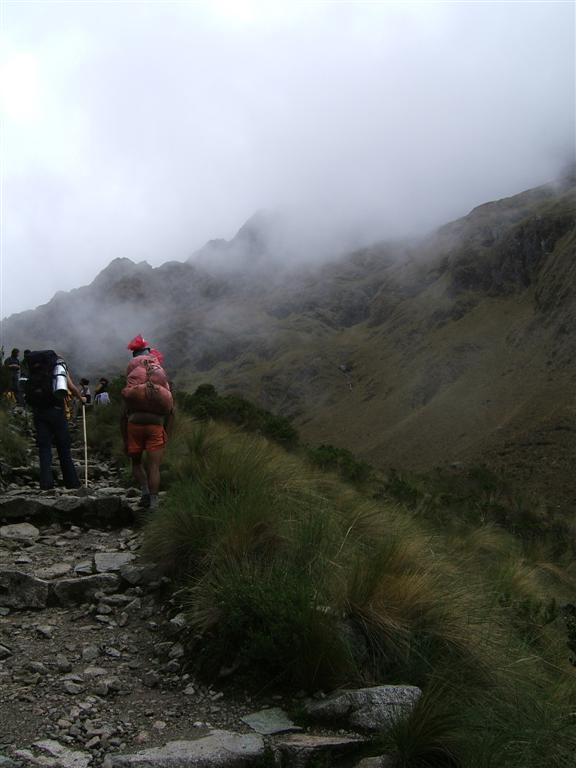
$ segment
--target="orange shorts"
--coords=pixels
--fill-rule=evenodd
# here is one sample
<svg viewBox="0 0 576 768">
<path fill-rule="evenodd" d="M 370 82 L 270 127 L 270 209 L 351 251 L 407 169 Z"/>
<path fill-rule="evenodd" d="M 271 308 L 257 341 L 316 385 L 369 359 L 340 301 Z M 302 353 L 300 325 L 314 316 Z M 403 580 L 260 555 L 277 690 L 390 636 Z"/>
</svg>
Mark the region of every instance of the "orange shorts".
<svg viewBox="0 0 576 768">
<path fill-rule="evenodd" d="M 145 451 L 151 452 L 159 450 L 165 447 L 167 439 L 165 428 L 161 425 L 146 425 L 127 423 L 127 450 L 128 454 L 139 454 Z"/>
</svg>

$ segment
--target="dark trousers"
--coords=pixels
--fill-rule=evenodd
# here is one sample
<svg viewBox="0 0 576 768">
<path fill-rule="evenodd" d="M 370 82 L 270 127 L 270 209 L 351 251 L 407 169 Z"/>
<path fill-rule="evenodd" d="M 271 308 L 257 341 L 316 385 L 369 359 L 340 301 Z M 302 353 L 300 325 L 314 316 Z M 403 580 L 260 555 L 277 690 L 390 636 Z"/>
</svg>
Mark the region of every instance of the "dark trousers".
<svg viewBox="0 0 576 768">
<path fill-rule="evenodd" d="M 52 442 L 56 447 L 64 483 L 67 488 L 75 488 L 81 486 L 78 478 L 71 454 L 71 442 L 64 410 L 56 407 L 44 409 L 34 409 L 33 415 L 39 455 L 40 471 L 40 488 L 44 490 L 55 487 L 52 472 Z"/>
<path fill-rule="evenodd" d="M 20 385 L 19 374 L 12 374 L 11 383 L 11 391 L 13 392 L 16 402 L 20 406 L 24 406 L 24 400 L 21 387 Z"/>
</svg>

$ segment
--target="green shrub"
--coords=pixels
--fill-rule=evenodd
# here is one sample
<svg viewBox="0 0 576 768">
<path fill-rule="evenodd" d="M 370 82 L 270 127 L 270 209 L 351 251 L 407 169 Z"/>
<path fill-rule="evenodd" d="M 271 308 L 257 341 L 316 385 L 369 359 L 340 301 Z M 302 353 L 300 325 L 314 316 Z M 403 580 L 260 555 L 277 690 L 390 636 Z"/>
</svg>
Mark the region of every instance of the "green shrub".
<svg viewBox="0 0 576 768">
<path fill-rule="evenodd" d="M 326 444 L 322 444 L 316 448 L 310 447 L 306 450 L 306 458 L 314 465 L 325 471 L 333 471 L 338 473 L 343 480 L 354 483 L 359 484 L 369 480 L 373 472 L 372 467 L 366 462 L 356 459 L 350 451 Z"/>
<path fill-rule="evenodd" d="M 198 419 L 205 419 L 210 418 L 235 424 L 248 431 L 257 432 L 270 439 L 288 448 L 294 448 L 299 442 L 299 434 L 288 419 L 273 414 L 257 406 L 241 397 L 233 395 L 221 396 L 211 384 L 205 384 L 199 386 L 193 394 L 180 393 L 178 397 L 178 403 L 185 412 Z"/>
</svg>

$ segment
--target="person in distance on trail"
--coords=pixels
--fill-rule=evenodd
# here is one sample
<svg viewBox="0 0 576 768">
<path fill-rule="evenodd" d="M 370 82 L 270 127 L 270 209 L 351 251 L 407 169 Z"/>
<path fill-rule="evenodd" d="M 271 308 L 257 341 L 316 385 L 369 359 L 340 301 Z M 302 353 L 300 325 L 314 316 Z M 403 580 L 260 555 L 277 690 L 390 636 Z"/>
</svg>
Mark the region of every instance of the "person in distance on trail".
<svg viewBox="0 0 576 768">
<path fill-rule="evenodd" d="M 30 352 L 28 359 L 29 374 L 25 391 L 27 404 L 32 408 L 40 465 L 40 490 L 51 490 L 54 486 L 52 467 L 52 443 L 56 446 L 64 483 L 67 488 L 79 488 L 80 484 L 71 453 L 71 444 L 64 404 L 68 391 L 84 405 L 85 399 L 73 381 L 65 362 L 52 350 Z"/>
<path fill-rule="evenodd" d="M 20 374 L 21 378 L 27 379 L 29 375 L 29 369 L 28 360 L 31 350 L 25 349 L 23 355 L 23 359 L 21 363 Z"/>
<path fill-rule="evenodd" d="M 127 366 L 127 383 L 122 392 L 123 407 L 121 421 L 121 428 L 126 452 L 131 460 L 133 477 L 139 485 L 142 493 L 140 507 L 155 509 L 158 505 L 158 496 L 160 485 L 160 465 L 163 453 L 173 421 L 173 399 L 166 375 L 160 363 L 161 355 L 156 351 L 153 355 L 149 344 L 140 334 L 130 341 L 127 347 L 132 353 L 132 359 Z M 146 465 L 142 462 L 146 452 Z"/>
<path fill-rule="evenodd" d="M 82 397 L 83 397 L 86 405 L 89 405 L 91 402 L 91 394 L 89 385 L 90 383 L 88 379 L 83 377 L 79 381 L 79 386 L 78 388 Z M 79 411 L 82 406 L 79 400 L 75 399 L 72 408 L 72 416 L 75 420 L 78 417 Z"/>
<path fill-rule="evenodd" d="M 110 399 L 108 391 L 108 380 L 105 378 L 101 378 L 95 390 L 94 403 L 95 406 L 100 405 L 106 405 L 110 404 Z"/>
<path fill-rule="evenodd" d="M 10 390 L 12 393 L 17 404 L 21 406 L 24 404 L 20 387 L 20 370 L 21 366 L 19 358 L 19 349 L 13 348 L 10 356 L 5 360 L 4 365 L 10 372 Z"/>
</svg>

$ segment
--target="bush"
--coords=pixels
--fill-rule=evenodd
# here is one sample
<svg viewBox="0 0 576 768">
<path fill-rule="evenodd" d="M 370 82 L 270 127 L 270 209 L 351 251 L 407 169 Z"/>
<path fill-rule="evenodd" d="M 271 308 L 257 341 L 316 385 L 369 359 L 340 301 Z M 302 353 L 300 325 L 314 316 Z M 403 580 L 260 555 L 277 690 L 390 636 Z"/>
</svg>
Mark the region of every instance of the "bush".
<svg viewBox="0 0 576 768">
<path fill-rule="evenodd" d="M 325 444 L 322 444 L 315 448 L 309 447 L 306 452 L 307 459 L 314 465 L 325 471 L 336 471 L 343 480 L 358 484 L 368 481 L 373 473 L 372 467 L 366 462 L 356 459 L 350 451 Z"/>
<path fill-rule="evenodd" d="M 278 416 L 258 407 L 241 397 L 233 395 L 225 396 L 220 396 L 212 385 L 205 384 L 198 387 L 193 394 L 180 393 L 178 397 L 179 404 L 184 411 L 198 419 L 211 419 L 232 423 L 250 432 L 257 432 L 270 439 L 288 448 L 294 448 L 299 442 L 299 434 L 287 418 Z"/>
</svg>

